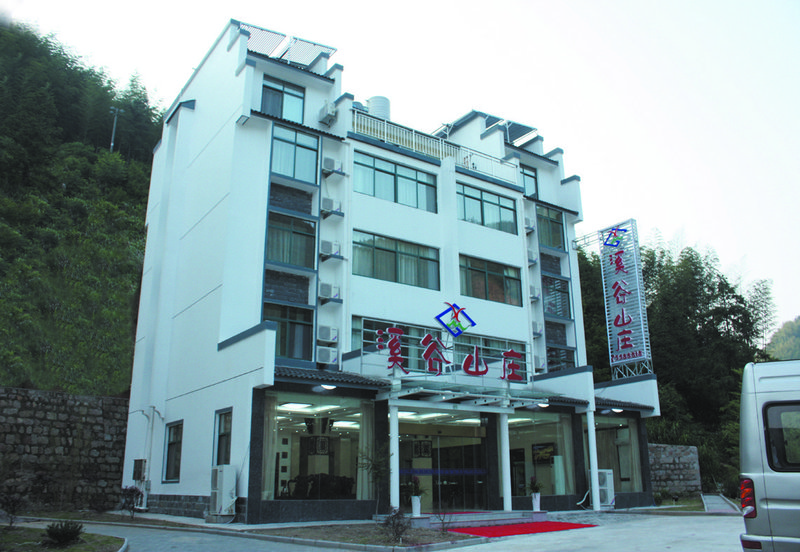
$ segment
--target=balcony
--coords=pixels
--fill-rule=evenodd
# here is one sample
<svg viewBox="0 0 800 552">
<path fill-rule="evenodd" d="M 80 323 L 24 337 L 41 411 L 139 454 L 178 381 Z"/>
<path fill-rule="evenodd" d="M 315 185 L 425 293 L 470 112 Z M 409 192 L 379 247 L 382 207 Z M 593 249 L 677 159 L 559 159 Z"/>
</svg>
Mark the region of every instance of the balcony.
<svg viewBox="0 0 800 552">
<path fill-rule="evenodd" d="M 359 110 L 353 110 L 353 131 L 359 134 L 373 138 L 425 155 L 439 159 L 453 157 L 457 166 L 496 178 L 516 185 L 518 169 L 516 165 L 465 147 L 459 146 L 447 141 L 391 122 L 385 119 L 372 116 Z"/>
</svg>

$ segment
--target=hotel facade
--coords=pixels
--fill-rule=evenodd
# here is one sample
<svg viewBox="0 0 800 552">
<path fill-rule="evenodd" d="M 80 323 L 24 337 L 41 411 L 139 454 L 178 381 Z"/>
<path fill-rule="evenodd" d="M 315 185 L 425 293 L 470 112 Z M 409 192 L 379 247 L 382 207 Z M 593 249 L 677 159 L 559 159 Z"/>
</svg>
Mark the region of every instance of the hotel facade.
<svg viewBox="0 0 800 552">
<path fill-rule="evenodd" d="M 626 507 L 652 503 L 644 418 L 660 414 L 654 374 L 634 375 L 596 386 L 586 358 L 575 230 L 582 217 L 579 177 L 565 175 L 562 149 L 547 150 L 535 128 L 476 110 L 428 134 L 393 122 L 387 97 L 360 99 L 342 90 L 342 66 L 329 63 L 335 49 L 232 20 L 215 42 L 165 116 L 162 138 L 155 151 L 147 214 L 147 238 L 129 413 L 124 484 L 140 486 L 148 511 L 226 520 L 234 514 L 247 523 L 367 518 L 399 507 L 407 511 L 419 486 L 423 511 L 531 510 L 531 480 L 540 486 L 542 510 Z"/>
</svg>

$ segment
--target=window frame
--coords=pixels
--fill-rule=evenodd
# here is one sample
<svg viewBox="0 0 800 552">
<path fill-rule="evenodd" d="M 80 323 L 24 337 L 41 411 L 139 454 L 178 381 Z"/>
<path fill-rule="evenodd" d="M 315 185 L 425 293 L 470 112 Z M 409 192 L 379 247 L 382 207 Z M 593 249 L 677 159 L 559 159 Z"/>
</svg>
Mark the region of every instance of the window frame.
<svg viewBox="0 0 800 552">
<path fill-rule="evenodd" d="M 183 430 L 184 420 L 180 420 L 169 423 L 165 427 L 164 465 L 162 483 L 176 483 L 180 481 L 181 461 L 181 457 L 183 437 Z M 173 429 L 178 428 L 177 435 L 173 440 Z"/>
<path fill-rule="evenodd" d="M 565 278 L 550 274 L 543 274 L 541 279 L 542 283 L 542 302 L 545 316 L 553 316 L 565 319 L 573 319 L 572 312 L 570 280 Z M 565 305 L 567 310 L 566 316 L 562 311 L 557 312 L 549 311 L 548 306 L 549 302 L 557 307 L 560 305 Z M 557 283 L 558 285 L 552 286 L 548 285 L 549 282 Z M 551 302 L 550 293 L 554 294 Z M 559 289 L 559 285 L 563 287 Z"/>
<path fill-rule="evenodd" d="M 518 235 L 517 203 L 514 199 L 463 183 L 457 181 L 457 218 L 461 220 L 514 235 Z M 467 217 L 467 205 L 468 199 L 476 201 L 480 204 L 480 222 Z M 499 216 L 496 223 L 487 220 L 487 211 L 490 206 L 497 206 Z M 512 221 L 503 221 L 503 212 L 512 214 Z M 503 201 L 511 203 L 513 207 L 503 205 Z M 470 190 L 474 193 L 470 195 L 466 190 Z"/>
<path fill-rule="evenodd" d="M 270 169 L 271 173 L 304 183 L 316 186 L 318 182 L 319 146 L 320 140 L 318 136 L 279 125 L 273 125 L 271 144 L 271 156 Z M 309 155 L 313 154 L 313 162 L 307 165 L 313 165 L 313 171 L 302 171 L 297 169 L 306 165 L 302 160 L 298 161 L 298 152 Z M 289 150 L 284 148 L 291 148 L 291 160 L 278 154 Z M 291 174 L 284 172 L 283 164 L 291 164 Z M 307 178 L 313 175 L 312 179 Z"/>
<path fill-rule="evenodd" d="M 262 98 L 261 109 L 263 113 L 300 124 L 303 124 L 304 117 L 305 97 L 305 88 L 265 75 L 264 74 L 262 89 Z M 275 98 L 279 99 L 277 107 L 278 113 L 273 112 L 265 102 L 267 94 L 274 94 Z M 291 101 L 287 107 L 287 97 L 295 99 L 299 98 L 299 121 L 294 116 L 292 111 L 296 110 L 296 104 L 293 109 Z"/>
<path fill-rule="evenodd" d="M 215 432 L 214 455 L 214 465 L 223 465 L 230 464 L 232 431 L 232 406 L 218 411 L 215 414 Z M 224 419 L 227 419 L 227 428 L 222 427 Z M 221 459 L 221 448 L 223 453 Z"/>
<path fill-rule="evenodd" d="M 521 171 L 524 193 L 538 198 L 538 171 L 536 168 L 525 165 L 520 165 Z M 533 192 L 529 192 L 529 183 L 532 183 Z"/>
<path fill-rule="evenodd" d="M 317 232 L 318 228 L 317 221 L 276 211 L 270 211 L 268 215 L 265 259 L 269 262 L 301 267 L 311 269 L 316 268 L 317 250 Z M 289 243 L 283 255 L 274 255 L 275 250 L 279 246 L 274 242 L 278 233 L 288 233 Z M 313 232 L 306 231 L 303 227 L 309 225 L 313 228 Z M 282 220 L 287 226 L 278 226 Z"/>
<path fill-rule="evenodd" d="M 435 174 L 420 170 L 410 166 L 380 158 L 362 151 L 355 150 L 353 160 L 354 169 L 353 181 L 354 191 L 398 204 L 434 213 L 438 213 L 438 199 L 437 178 Z M 404 181 L 414 182 L 415 186 L 414 194 L 415 198 L 413 204 L 408 200 L 403 200 L 401 196 L 401 186 Z M 384 192 L 377 191 L 378 181 L 378 175 L 383 175 Z M 389 177 L 391 177 L 391 194 L 389 194 Z M 422 197 L 425 201 L 425 206 L 420 206 Z M 366 177 L 370 182 L 362 181 Z M 368 178 L 365 171 L 370 171 Z"/>
<path fill-rule="evenodd" d="M 277 324 L 276 337 L 276 357 L 297 360 L 312 361 L 314 352 L 314 309 L 299 306 L 276 303 L 264 302 L 262 309 L 262 320 L 269 320 Z M 281 310 L 278 316 L 272 316 L 268 317 L 266 311 L 271 308 L 277 308 Z M 292 355 L 292 352 L 298 350 L 299 345 L 301 356 Z M 306 319 L 301 320 L 297 317 L 301 312 Z M 300 343 L 296 342 L 300 336 Z M 303 330 L 300 334 L 297 330 Z"/>
<path fill-rule="evenodd" d="M 523 303 L 522 298 L 522 272 L 520 268 L 461 254 L 459 257 L 460 295 L 521 307 Z M 498 277 L 502 279 L 503 301 L 492 297 L 491 282 L 498 283 Z M 483 296 L 471 293 L 475 288 L 475 275 L 483 275 Z M 490 270 L 490 267 L 501 267 L 503 271 Z M 515 271 L 516 275 L 507 273 L 507 271 Z M 512 289 L 511 283 L 515 284 Z M 483 263 L 483 267 L 478 266 Z"/>
<path fill-rule="evenodd" d="M 562 251 L 566 251 L 566 243 L 564 217 L 563 211 L 542 205 L 536 205 L 536 211 L 539 245 Z M 558 243 L 554 245 L 553 237 L 558 235 Z"/>
<path fill-rule="evenodd" d="M 780 402 L 769 402 L 763 405 L 764 436 L 766 443 L 767 458 L 770 468 L 777 472 L 800 472 L 800 458 L 793 462 L 787 455 L 787 441 L 786 428 L 781 417 L 782 413 L 791 413 L 800 418 L 800 401 L 782 401 Z M 791 427 L 794 436 L 793 443 L 800 439 L 800 428 Z"/>
<path fill-rule="evenodd" d="M 559 345 L 550 343 L 547 343 L 546 348 L 546 360 L 548 372 L 554 371 L 553 372 L 574 367 L 576 366 L 576 351 L 573 347 Z M 561 355 L 569 355 L 572 357 L 571 362 L 566 359 L 559 359 L 560 361 L 558 365 L 553 366 L 551 363 L 551 352 Z"/>
<path fill-rule="evenodd" d="M 353 257 L 352 270 L 353 275 L 366 277 L 437 291 L 441 288 L 440 254 L 437 248 L 405 241 L 355 229 L 353 229 Z M 404 277 L 404 270 L 410 267 L 402 261 L 413 260 L 413 274 Z M 391 267 L 391 271 L 386 270 L 387 265 Z M 430 274 L 431 269 L 435 270 L 435 274 Z M 358 240 L 361 235 L 364 239 Z"/>
</svg>

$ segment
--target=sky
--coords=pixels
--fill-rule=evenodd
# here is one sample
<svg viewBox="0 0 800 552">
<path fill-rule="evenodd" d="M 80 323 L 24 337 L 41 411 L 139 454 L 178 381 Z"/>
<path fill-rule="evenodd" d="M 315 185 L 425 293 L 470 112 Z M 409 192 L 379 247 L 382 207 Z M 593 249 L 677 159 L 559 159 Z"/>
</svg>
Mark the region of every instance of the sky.
<svg viewBox="0 0 800 552">
<path fill-rule="evenodd" d="M 800 0 L 492 0 L 407 0 L 401 3 L 359 0 L 278 2 L 274 0 L 227 0 L 223 2 L 68 0 L 0 0 L 0 14 L 54 37 L 88 66 L 101 68 L 123 88 L 134 73 L 139 75 L 153 102 L 166 109 L 231 18 L 337 48 L 331 62 L 343 65 L 343 92 L 351 92 L 358 102 L 379 94 L 391 100 L 391 120 L 427 133 L 475 109 L 538 128 L 546 152 L 558 147 L 564 150 L 565 176 L 580 175 L 584 218 L 576 230 L 582 236 L 632 218 L 637 220 L 642 245 L 664 243 L 678 250 L 688 246 L 718 257 L 720 270 L 744 292 L 756 280 L 771 279 L 777 327 L 800 316 L 800 296 L 793 282 L 800 272 L 797 238 L 800 203 Z"/>
</svg>

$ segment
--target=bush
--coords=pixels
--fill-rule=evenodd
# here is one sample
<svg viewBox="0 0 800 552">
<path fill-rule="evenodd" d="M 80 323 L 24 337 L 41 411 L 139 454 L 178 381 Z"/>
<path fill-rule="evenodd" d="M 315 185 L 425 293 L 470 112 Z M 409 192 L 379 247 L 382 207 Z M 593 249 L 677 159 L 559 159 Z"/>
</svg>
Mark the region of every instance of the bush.
<svg viewBox="0 0 800 552">
<path fill-rule="evenodd" d="M 79 540 L 80 536 L 83 532 L 83 525 L 77 522 L 67 520 L 53 523 L 47 526 L 45 537 L 51 543 L 57 546 L 66 546 Z"/>
<path fill-rule="evenodd" d="M 143 497 L 143 493 L 137 486 L 127 486 L 122 488 L 122 494 L 121 509 L 128 511 L 133 519 L 135 514 L 136 509 L 140 504 Z"/>
<path fill-rule="evenodd" d="M 402 510 L 394 509 L 392 513 L 387 516 L 383 523 L 383 525 L 393 543 L 402 543 L 402 538 L 411 525 L 410 519 L 405 516 Z"/>
</svg>

